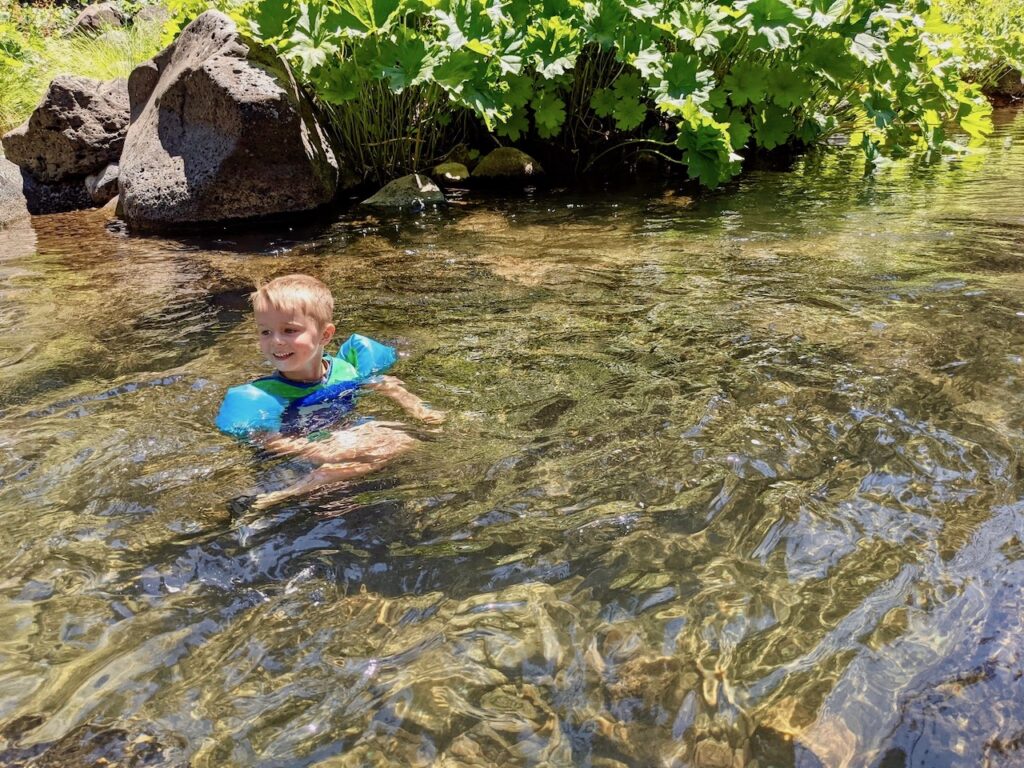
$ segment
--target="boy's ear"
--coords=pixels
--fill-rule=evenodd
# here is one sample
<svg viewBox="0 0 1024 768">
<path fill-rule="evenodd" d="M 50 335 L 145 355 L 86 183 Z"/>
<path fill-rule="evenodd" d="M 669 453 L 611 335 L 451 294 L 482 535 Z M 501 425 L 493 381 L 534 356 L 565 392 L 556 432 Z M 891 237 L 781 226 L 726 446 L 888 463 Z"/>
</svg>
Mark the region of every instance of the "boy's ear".
<svg viewBox="0 0 1024 768">
<path fill-rule="evenodd" d="M 335 324 L 329 323 L 324 327 L 322 332 L 321 339 L 321 344 L 325 345 L 330 342 L 336 330 Z"/>
</svg>

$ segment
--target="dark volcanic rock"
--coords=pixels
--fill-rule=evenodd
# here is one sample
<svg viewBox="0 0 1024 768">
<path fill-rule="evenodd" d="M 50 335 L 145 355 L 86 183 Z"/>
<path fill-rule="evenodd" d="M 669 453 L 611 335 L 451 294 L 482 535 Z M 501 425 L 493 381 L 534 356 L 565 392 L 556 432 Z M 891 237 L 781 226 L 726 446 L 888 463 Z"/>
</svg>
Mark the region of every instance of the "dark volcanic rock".
<svg viewBox="0 0 1024 768">
<path fill-rule="evenodd" d="M 120 207 L 129 226 L 146 229 L 164 229 L 316 209 L 332 199 L 338 185 L 338 165 L 327 137 L 316 121 L 311 105 L 299 88 L 289 68 L 272 51 L 242 36 L 227 15 L 209 10 L 187 26 L 172 45 L 134 71 L 128 81 L 132 117 L 120 163 Z"/>
<path fill-rule="evenodd" d="M 91 5 L 83 9 L 74 22 L 72 31 L 77 33 L 96 34 L 112 27 L 122 27 L 126 25 L 128 20 L 124 13 L 113 2 L 104 2 Z"/>
<path fill-rule="evenodd" d="M 46 183 L 61 182 L 95 173 L 118 159 L 123 146 L 129 118 L 127 82 L 123 79 L 104 82 L 76 76 L 58 76 L 51 83 L 43 99 L 26 123 L 6 134 L 2 140 L 7 158 L 32 174 L 36 180 Z"/>
</svg>

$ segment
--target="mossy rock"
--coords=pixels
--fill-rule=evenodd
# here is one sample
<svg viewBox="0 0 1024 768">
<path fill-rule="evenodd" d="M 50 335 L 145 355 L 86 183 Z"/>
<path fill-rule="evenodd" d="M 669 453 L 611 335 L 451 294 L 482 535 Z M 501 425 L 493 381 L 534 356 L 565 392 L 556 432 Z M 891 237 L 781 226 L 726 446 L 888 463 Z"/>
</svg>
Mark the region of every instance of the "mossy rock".
<svg viewBox="0 0 1024 768">
<path fill-rule="evenodd" d="M 484 157 L 476 167 L 473 173 L 474 178 L 480 180 L 503 180 L 527 182 L 537 180 L 544 175 L 544 170 L 539 162 L 524 152 L 511 147 L 501 147 L 493 151 Z"/>
<path fill-rule="evenodd" d="M 429 205 L 445 204 L 446 200 L 439 187 L 427 176 L 419 174 L 410 174 L 390 182 L 369 198 L 363 201 L 363 205 L 382 208 L 407 209 L 417 209 Z"/>
<path fill-rule="evenodd" d="M 470 173 L 467 167 L 463 163 L 453 162 L 444 162 L 434 167 L 431 172 L 432 177 L 442 184 L 449 184 L 463 182 L 470 178 Z"/>
</svg>

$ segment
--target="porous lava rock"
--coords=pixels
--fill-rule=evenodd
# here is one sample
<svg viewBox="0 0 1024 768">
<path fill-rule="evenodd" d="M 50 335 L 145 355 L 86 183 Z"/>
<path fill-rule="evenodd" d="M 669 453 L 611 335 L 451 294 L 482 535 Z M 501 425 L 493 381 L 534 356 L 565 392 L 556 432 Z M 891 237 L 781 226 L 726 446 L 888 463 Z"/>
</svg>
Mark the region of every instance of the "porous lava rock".
<svg viewBox="0 0 1024 768">
<path fill-rule="evenodd" d="M 120 211 L 130 227 L 142 229 L 168 229 L 312 210 L 332 200 L 340 174 L 333 149 L 288 66 L 269 49 L 243 36 L 229 17 L 217 11 L 206 11 L 185 28 L 173 44 L 134 70 L 129 79 L 131 119 L 120 163 Z"/>
<path fill-rule="evenodd" d="M 445 204 L 445 198 L 439 187 L 427 176 L 419 174 L 411 174 L 391 181 L 371 197 L 363 201 L 363 205 L 374 207 L 402 209 L 420 209 L 428 205 Z"/>
<path fill-rule="evenodd" d="M 22 189 L 23 184 L 21 169 L 16 165 L 0 155 L 0 229 L 4 228 L 11 223 L 29 215 L 25 198 Z"/>
<path fill-rule="evenodd" d="M 26 170 L 40 182 L 57 182 L 88 175 L 117 160 L 122 150 L 128 125 L 129 107 L 127 84 L 126 80 L 100 81 L 83 77 L 62 75 L 53 80 L 42 100 L 26 122 L 5 135 L 2 140 L 7 158 Z"/>
<path fill-rule="evenodd" d="M 76 76 L 58 76 L 51 83 L 39 105 L 25 123 L 3 136 L 2 141 L 6 157 L 26 172 L 23 188 L 29 211 L 34 214 L 51 213 L 92 206 L 92 202 L 84 183 L 86 177 L 117 161 L 125 141 L 129 115 L 127 80 L 102 81 Z"/>
<path fill-rule="evenodd" d="M 112 27 L 122 27 L 127 25 L 128 17 L 112 2 L 105 2 L 90 5 L 83 9 L 76 18 L 72 27 L 72 32 L 82 34 L 97 34 Z"/>
<path fill-rule="evenodd" d="M 475 180 L 528 182 L 535 181 L 545 173 L 542 166 L 531 156 L 513 147 L 502 147 L 492 151 L 481 160 L 473 171 L 473 176 Z"/>
</svg>

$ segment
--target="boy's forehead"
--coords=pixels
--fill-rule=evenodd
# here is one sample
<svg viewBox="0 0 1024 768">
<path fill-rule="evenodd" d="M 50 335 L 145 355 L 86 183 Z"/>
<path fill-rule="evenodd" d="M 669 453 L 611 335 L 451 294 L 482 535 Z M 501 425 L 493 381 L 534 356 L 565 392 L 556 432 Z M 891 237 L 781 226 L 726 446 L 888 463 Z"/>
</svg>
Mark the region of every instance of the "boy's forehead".
<svg viewBox="0 0 1024 768">
<path fill-rule="evenodd" d="M 313 319 L 297 308 L 293 309 L 266 308 L 261 310 L 254 310 L 254 316 L 255 320 L 258 325 L 264 325 L 289 322 L 293 323 L 304 324 L 312 323 Z"/>
</svg>

